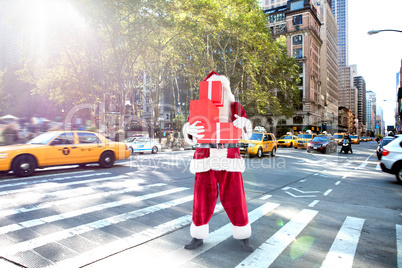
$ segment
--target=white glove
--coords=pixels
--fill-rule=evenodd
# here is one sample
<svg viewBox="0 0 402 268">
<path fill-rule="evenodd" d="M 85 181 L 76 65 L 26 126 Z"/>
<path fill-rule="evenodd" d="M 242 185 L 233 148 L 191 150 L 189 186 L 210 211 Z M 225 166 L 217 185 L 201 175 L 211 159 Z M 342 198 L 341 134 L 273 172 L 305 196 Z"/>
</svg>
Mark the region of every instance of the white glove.
<svg viewBox="0 0 402 268">
<path fill-rule="evenodd" d="M 233 125 L 238 128 L 240 128 L 243 130 L 242 135 L 242 139 L 249 139 L 252 133 L 252 124 L 250 120 L 244 117 L 240 117 L 239 115 L 235 114 L 236 119 L 233 121 Z"/>
<path fill-rule="evenodd" d="M 186 142 L 192 145 L 195 145 L 197 142 L 197 140 L 202 138 L 206 135 L 201 135 L 200 133 L 204 132 L 204 126 L 197 126 L 197 123 L 199 123 L 202 121 L 196 121 L 191 125 L 187 122 L 183 127 L 183 135 Z"/>
</svg>

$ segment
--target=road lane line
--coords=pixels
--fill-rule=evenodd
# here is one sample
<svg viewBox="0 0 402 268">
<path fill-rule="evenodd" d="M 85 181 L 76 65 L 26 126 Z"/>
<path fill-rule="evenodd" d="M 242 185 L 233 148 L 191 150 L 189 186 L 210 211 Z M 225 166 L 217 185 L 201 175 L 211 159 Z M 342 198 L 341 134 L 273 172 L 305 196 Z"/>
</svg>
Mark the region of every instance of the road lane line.
<svg viewBox="0 0 402 268">
<path fill-rule="evenodd" d="M 17 243 L 1 249 L 2 255 L 4 256 L 16 254 L 19 252 L 30 250 L 50 243 L 58 241 L 104 227 L 108 226 L 156 212 L 165 209 L 189 202 L 193 200 L 193 195 L 192 195 L 162 203 L 152 206 L 147 207 L 126 213 L 121 214 L 111 217 L 81 225 L 76 227 L 67 229 L 36 238 Z"/>
<path fill-rule="evenodd" d="M 325 196 L 329 195 L 329 192 L 330 194 L 333 190 L 334 189 L 330 189 L 326 191 L 323 195 Z"/>
<path fill-rule="evenodd" d="M 320 200 L 315 200 L 308 205 L 309 207 L 313 207 L 318 203 L 319 203 Z"/>
<path fill-rule="evenodd" d="M 342 182 L 340 181 L 338 181 L 334 184 L 337 185 L 338 185 Z"/>
<path fill-rule="evenodd" d="M 47 188 L 52 188 L 56 186 L 60 187 L 61 186 L 73 185 L 86 183 L 102 181 L 118 178 L 119 177 L 125 178 L 129 177 L 125 175 L 121 175 L 112 177 L 105 177 L 96 179 L 92 179 L 80 181 L 76 181 L 63 183 L 54 183 L 52 182 L 57 181 L 71 179 L 77 179 L 89 177 L 94 176 L 108 175 L 112 174 L 108 172 L 104 172 L 102 173 L 86 174 L 77 176 L 61 177 L 63 178 L 54 179 L 50 181 L 46 180 L 42 180 L 41 182 L 46 184 L 42 185 L 35 185 L 34 188 L 38 188 L 42 189 Z M 32 187 L 28 188 L 16 189 L 14 190 L 2 191 L 1 190 L 0 195 L 4 195 L 18 193 L 20 192 L 33 191 Z"/>
<path fill-rule="evenodd" d="M 70 218 L 94 212 L 115 207 L 127 204 L 131 204 L 137 202 L 166 195 L 183 191 L 190 189 L 191 188 L 182 187 L 176 188 L 151 194 L 147 194 L 142 196 L 137 196 L 126 198 L 122 200 L 105 203 L 100 204 L 76 210 L 50 216 L 41 218 L 18 223 L 0 227 L 0 235 L 19 230 L 40 225 Z"/>
<path fill-rule="evenodd" d="M 122 189 L 113 191 L 102 192 L 96 191 L 97 188 L 90 187 L 86 187 L 78 189 L 74 189 L 74 194 L 79 195 L 71 198 L 71 190 L 65 190 L 57 192 L 53 192 L 54 195 L 60 198 L 66 198 L 59 200 L 54 200 L 33 205 L 25 205 L 25 207 L 21 207 L 14 209 L 8 209 L 0 211 L 0 216 L 6 216 L 29 212 L 42 209 L 49 208 L 53 206 L 59 206 L 72 203 L 80 203 L 89 200 L 99 198 L 104 198 L 112 195 L 123 194 L 127 193 L 127 192 L 143 190 L 155 187 L 165 186 L 167 184 L 161 183 L 152 184 L 150 185 L 138 186 L 135 181 L 129 181 L 134 183 L 134 186 L 127 186 Z M 103 184 L 100 188 L 107 187 L 108 184 Z M 112 183 L 115 184 L 115 182 Z"/>
<path fill-rule="evenodd" d="M 313 218 L 317 215 L 318 211 L 305 209 L 300 212 L 293 218 L 283 227 L 267 240 L 244 260 L 236 266 L 237 268 L 250 267 L 256 268 L 257 267 L 265 268 L 271 265 L 276 259 L 295 239 Z"/>
<path fill-rule="evenodd" d="M 270 198 L 273 196 L 271 195 L 266 195 L 260 198 L 261 200 L 265 200 Z"/>
<path fill-rule="evenodd" d="M 323 268 L 336 267 L 348 268 L 353 266 L 353 261 L 357 246 L 363 226 L 365 220 L 363 219 L 348 216 L 345 220 L 341 227 L 321 267 Z"/>
<path fill-rule="evenodd" d="M 375 170 L 381 170 L 381 169 L 379 162 L 376 166 Z"/>
<path fill-rule="evenodd" d="M 183 266 L 186 262 L 190 261 L 198 256 L 214 247 L 225 240 L 232 236 L 232 229 L 233 227 L 231 223 L 228 223 L 210 234 L 206 240 L 203 246 L 195 251 L 187 250 L 183 248 L 180 248 L 169 253 L 163 256 L 159 256 L 154 262 L 149 263 L 149 258 L 147 265 L 149 267 L 178 267 Z M 255 209 L 249 213 L 249 223 L 252 224 L 253 223 L 265 215 L 271 213 L 279 206 L 279 204 L 267 202 L 263 205 Z"/>
<path fill-rule="evenodd" d="M 400 225 L 396 224 L 396 234 L 397 258 L 397 266 L 398 268 L 402 268 L 402 225 Z"/>
</svg>

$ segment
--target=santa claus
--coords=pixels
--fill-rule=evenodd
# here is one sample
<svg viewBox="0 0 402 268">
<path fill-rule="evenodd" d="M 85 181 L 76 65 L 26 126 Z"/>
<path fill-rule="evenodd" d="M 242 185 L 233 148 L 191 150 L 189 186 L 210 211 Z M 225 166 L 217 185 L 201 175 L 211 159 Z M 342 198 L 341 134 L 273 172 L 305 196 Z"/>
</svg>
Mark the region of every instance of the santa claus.
<svg viewBox="0 0 402 268">
<path fill-rule="evenodd" d="M 241 158 L 239 149 L 237 143 L 202 143 L 196 150 L 190 164 L 190 171 L 195 174 L 195 181 L 192 222 L 190 229 L 190 233 L 193 238 L 189 244 L 185 245 L 185 249 L 195 249 L 203 244 L 203 239 L 207 238 L 209 231 L 209 222 L 213 214 L 219 193 L 221 202 L 233 226 L 232 230 L 234 238 L 240 240 L 242 249 L 251 253 L 254 249 L 249 240 L 251 233 L 251 227 L 249 223 L 242 174 L 245 168 L 244 160 Z M 203 81 L 221 81 L 224 89 L 224 103 L 223 107 L 219 107 L 219 122 L 233 122 L 234 127 L 242 129 L 242 139 L 248 139 L 252 131 L 252 125 L 243 108 L 239 103 L 234 101 L 234 96 L 231 91 L 229 79 L 212 71 Z M 204 130 L 203 126 L 197 126 L 198 121 L 192 124 L 186 123 L 183 128 L 184 139 L 190 144 L 196 144 L 198 139 L 202 139 Z"/>
</svg>

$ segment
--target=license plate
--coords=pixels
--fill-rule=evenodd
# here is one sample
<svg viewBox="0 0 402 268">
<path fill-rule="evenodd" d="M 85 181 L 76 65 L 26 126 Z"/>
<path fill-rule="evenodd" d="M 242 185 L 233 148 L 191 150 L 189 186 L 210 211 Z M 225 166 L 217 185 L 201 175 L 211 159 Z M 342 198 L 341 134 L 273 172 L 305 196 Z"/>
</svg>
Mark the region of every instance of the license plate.
<svg viewBox="0 0 402 268">
<path fill-rule="evenodd" d="M 316 146 L 314 146 L 313 149 L 318 149 L 318 147 Z"/>
</svg>

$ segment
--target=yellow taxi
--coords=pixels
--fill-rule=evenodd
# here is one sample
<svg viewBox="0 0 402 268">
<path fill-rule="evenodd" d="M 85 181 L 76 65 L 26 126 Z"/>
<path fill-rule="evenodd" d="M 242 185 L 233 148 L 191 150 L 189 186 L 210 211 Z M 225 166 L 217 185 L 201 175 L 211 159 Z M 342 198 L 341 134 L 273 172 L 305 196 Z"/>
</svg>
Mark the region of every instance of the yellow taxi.
<svg viewBox="0 0 402 268">
<path fill-rule="evenodd" d="M 294 143 L 297 138 L 297 136 L 291 135 L 284 135 L 279 138 L 277 142 L 279 147 L 280 146 L 293 147 L 294 145 Z"/>
<path fill-rule="evenodd" d="M 307 148 L 307 146 L 308 142 L 312 140 L 316 135 L 317 134 L 306 133 L 302 133 L 304 134 L 300 134 L 297 139 L 296 139 L 294 143 L 294 147 L 295 149 L 300 148 Z"/>
<path fill-rule="evenodd" d="M 130 151 L 125 143 L 110 141 L 102 135 L 98 133 L 82 131 L 71 131 L 67 132 L 61 131 L 47 132 L 40 135 L 29 141 L 25 144 L 6 146 L 0 146 L 0 171 L 6 172 L 11 171 L 17 176 L 23 177 L 32 175 L 36 168 L 41 168 L 51 166 L 78 164 L 81 166 L 91 163 L 99 163 L 100 167 L 107 168 L 112 167 L 115 161 L 125 159 L 130 157 Z"/>
<path fill-rule="evenodd" d="M 360 136 L 356 135 L 352 135 L 350 136 L 349 136 L 351 140 L 352 144 L 360 144 L 360 140 L 361 142 Z"/>
<path fill-rule="evenodd" d="M 253 132 L 249 140 L 240 140 L 239 143 L 240 152 L 241 154 L 256 155 L 260 158 L 262 157 L 264 153 L 270 153 L 271 157 L 276 155 L 277 147 L 277 142 L 274 134 L 270 133 L 267 133 Z"/>
<path fill-rule="evenodd" d="M 336 141 L 338 145 L 341 145 L 343 141 L 345 134 L 346 133 L 335 133 L 333 137 L 335 141 Z"/>
</svg>

